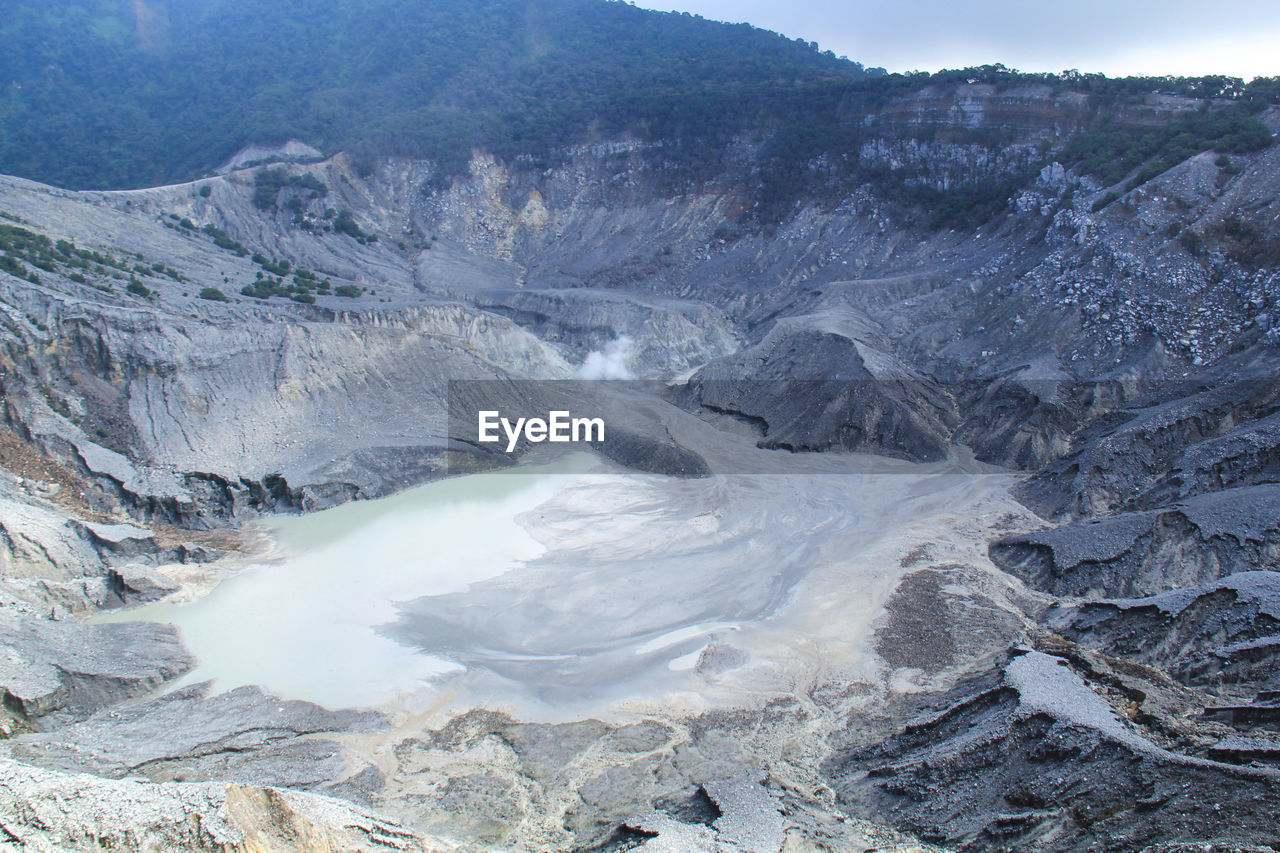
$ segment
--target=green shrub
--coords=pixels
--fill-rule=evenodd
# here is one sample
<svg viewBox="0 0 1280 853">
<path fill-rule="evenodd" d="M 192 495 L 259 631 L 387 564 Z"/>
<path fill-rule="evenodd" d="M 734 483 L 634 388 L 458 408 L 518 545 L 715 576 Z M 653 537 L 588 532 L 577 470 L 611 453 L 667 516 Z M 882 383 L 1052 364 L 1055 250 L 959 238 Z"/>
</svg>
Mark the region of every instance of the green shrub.
<svg viewBox="0 0 1280 853">
<path fill-rule="evenodd" d="M 265 211 L 276 207 L 280 192 L 288 186 L 301 190 L 309 198 L 318 198 L 327 194 L 327 186 L 310 174 L 289 176 L 282 167 L 259 170 L 254 176 L 255 190 L 253 198 L 254 204 Z M 300 215 L 302 202 L 298 199 L 293 199 L 289 205 L 295 209 L 295 215 Z"/>
<path fill-rule="evenodd" d="M 1203 108 L 1182 114 L 1167 124 L 1154 127 L 1124 127 L 1111 122 L 1073 137 L 1060 154 L 1063 163 L 1095 176 L 1105 185 L 1115 184 L 1137 168 L 1137 174 L 1127 185 L 1130 190 L 1202 151 L 1213 150 L 1223 154 L 1256 152 L 1273 144 L 1271 133 L 1260 120 L 1240 106 L 1212 109 L 1207 104 Z"/>
<path fill-rule="evenodd" d="M 203 287 L 199 293 L 199 298 L 213 301 L 228 302 L 228 298 L 221 290 L 215 287 Z"/>
<path fill-rule="evenodd" d="M 344 233 L 352 237 L 362 244 L 376 242 L 377 236 L 363 231 L 355 221 L 352 213 L 348 210 L 343 210 L 338 213 L 333 225 L 333 232 L 338 233 Z"/>
<path fill-rule="evenodd" d="M 1094 202 L 1091 207 L 1091 212 L 1098 212 L 1116 201 L 1121 197 L 1121 193 L 1113 190 L 1106 193 L 1105 195 Z"/>
<path fill-rule="evenodd" d="M 286 177 L 284 169 L 265 169 L 257 172 L 254 177 L 255 187 L 253 202 L 259 209 L 267 210 L 275 207 L 278 195 L 284 184 Z"/>
<path fill-rule="evenodd" d="M 208 224 L 201 230 L 212 237 L 215 245 L 221 248 L 235 252 L 238 256 L 243 257 L 249 255 L 249 250 L 237 241 L 233 240 L 230 236 L 215 226 Z"/>
</svg>

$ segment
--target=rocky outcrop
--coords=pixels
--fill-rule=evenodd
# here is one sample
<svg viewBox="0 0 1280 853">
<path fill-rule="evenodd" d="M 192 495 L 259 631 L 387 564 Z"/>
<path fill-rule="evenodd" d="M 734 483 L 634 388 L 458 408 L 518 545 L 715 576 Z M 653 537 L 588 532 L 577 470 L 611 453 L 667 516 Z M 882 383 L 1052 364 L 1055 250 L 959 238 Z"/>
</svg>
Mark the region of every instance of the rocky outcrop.
<svg viewBox="0 0 1280 853">
<path fill-rule="evenodd" d="M 871 452 L 916 461 L 937 461 L 947 457 L 953 404 L 941 387 L 865 341 L 876 333 L 864 317 L 794 316 L 779 321 L 759 344 L 705 366 L 689 381 L 688 401 L 716 413 L 729 414 L 757 425 L 762 433 L 758 446 L 796 451 L 842 450 Z"/>
<path fill-rule="evenodd" d="M 401 741 L 394 751 L 402 792 L 393 780 L 384 796 L 412 815 L 411 822 L 435 832 L 475 838 L 484 848 L 526 848 L 589 851 L 635 850 L 672 851 L 714 850 L 723 853 L 779 853 L 795 849 L 883 850 L 887 853 L 934 853 L 934 849 L 881 824 L 853 818 L 836 819 L 797 776 L 782 780 L 742 759 L 747 753 L 732 746 L 755 738 L 778 745 L 769 735 L 779 735 L 805 716 L 785 699 L 761 709 L 713 712 L 687 720 L 644 719 L 633 723 L 611 724 L 592 719 L 560 724 L 522 723 L 492 711 L 475 710 L 455 717 L 445 726 Z M 788 750 L 802 749 L 803 738 L 790 742 Z"/>
<path fill-rule="evenodd" d="M 1128 508 L 1146 508 L 1212 491 L 1273 481 L 1280 475 L 1280 423 L 1275 412 L 1280 405 L 1280 387 L 1273 370 L 1236 379 L 1221 378 L 1221 383 L 1207 388 L 1193 382 L 1159 389 L 1160 401 L 1112 412 L 1094 422 L 1075 439 L 1076 449 L 1035 473 L 1017 492 L 1021 500 L 1045 517 L 1091 516 Z"/>
<path fill-rule="evenodd" d="M 478 306 L 513 320 L 542 339 L 566 347 L 579 361 L 619 340 L 626 343 L 624 375 L 679 375 L 740 348 L 732 319 L 722 309 L 699 300 L 622 293 L 598 287 L 531 290 L 528 284 L 523 288 L 486 292 L 475 298 Z M 439 252 L 424 253 L 434 257 Z"/>
<path fill-rule="evenodd" d="M 90 626 L 71 619 L 56 621 L 0 606 L 0 687 L 5 707 L 32 719 L 52 716 L 62 720 L 83 718 L 103 707 L 150 692 L 159 685 L 189 670 L 195 662 L 182 644 L 175 627 L 146 622 L 128 622 Z"/>
<path fill-rule="evenodd" d="M 385 717 L 375 712 L 330 711 L 307 702 L 281 700 L 251 686 L 211 696 L 208 682 L 167 694 L 157 699 L 102 711 L 79 722 L 52 731 L 18 736 L 5 744 L 10 756 L 34 765 L 113 778 L 144 776 L 156 781 L 227 780 L 246 784 L 308 788 L 329 785 L 351 776 L 344 750 L 335 741 L 305 736 L 367 730 L 385 725 Z"/>
<path fill-rule="evenodd" d="M 88 529 L 68 518 L 68 514 L 43 500 L 24 499 L 18 495 L 5 495 L 0 490 L 0 575 L 8 579 L 37 578 L 48 580 L 65 580 L 99 573 L 104 563 L 103 557 Z"/>
<path fill-rule="evenodd" d="M 272 146 L 253 144 L 241 149 L 226 162 L 215 170 L 215 174 L 226 174 L 237 170 L 268 163 L 316 162 L 324 159 L 324 155 L 314 148 L 296 139 L 291 139 L 281 145 Z"/>
<path fill-rule="evenodd" d="M 1270 484 L 1203 494 L 1166 509 L 1123 513 L 994 540 L 988 549 L 992 560 L 1000 567 L 1035 587 L 1055 595 L 1093 598 L 1150 595 L 1209 582 L 1237 572 L 1280 566 L 1280 485 Z"/>
<path fill-rule="evenodd" d="M 180 585 L 159 572 L 143 566 L 128 565 L 109 569 L 107 577 L 108 590 L 124 605 L 152 602 L 163 598 L 180 589 Z"/>
<path fill-rule="evenodd" d="M 1143 598 L 1100 600 L 1054 610 L 1047 623 L 1064 636 L 1105 653 L 1157 667 L 1185 684 L 1210 688 L 1217 692 L 1253 697 L 1258 691 L 1280 691 L 1280 572 L 1243 572 L 1200 586 L 1183 588 Z"/>
<path fill-rule="evenodd" d="M 87 774 L 70 774 L 34 768 L 0 757 L 0 832 L 5 842 L 21 849 L 176 849 L 284 853 L 301 849 L 320 851 L 421 851 L 429 853 L 467 849 L 438 839 L 429 839 L 390 820 L 335 799 L 305 793 L 216 782 L 155 784 L 131 780 L 110 780 Z"/>
<path fill-rule="evenodd" d="M 1033 472 L 1071 452 L 1074 436 L 1094 414 L 1112 407 L 1124 397 L 1106 383 L 1068 381 L 1066 375 L 1042 364 L 1022 366 L 1002 374 L 981 379 L 963 381 L 947 386 L 957 401 L 959 422 L 954 431 L 953 442 L 971 448 L 977 458 L 985 462 Z"/>
<path fill-rule="evenodd" d="M 951 704 L 907 723 L 901 733 L 880 742 L 837 750 L 825 767 L 844 806 L 911 828 L 925 839 L 973 850 L 1044 850 L 1159 849 L 1193 840 L 1237 849 L 1267 843 L 1273 834 L 1267 814 L 1275 807 L 1280 771 L 1240 767 L 1177 752 L 1150 739 L 1160 736 L 1124 720 L 1098 690 L 1101 675 L 1125 684 L 1113 670 L 1070 667 L 1064 658 L 1027 649 L 1009 661 L 1002 672 L 957 689 Z M 1162 692 L 1157 683 L 1139 680 L 1148 705 L 1157 705 Z"/>
</svg>

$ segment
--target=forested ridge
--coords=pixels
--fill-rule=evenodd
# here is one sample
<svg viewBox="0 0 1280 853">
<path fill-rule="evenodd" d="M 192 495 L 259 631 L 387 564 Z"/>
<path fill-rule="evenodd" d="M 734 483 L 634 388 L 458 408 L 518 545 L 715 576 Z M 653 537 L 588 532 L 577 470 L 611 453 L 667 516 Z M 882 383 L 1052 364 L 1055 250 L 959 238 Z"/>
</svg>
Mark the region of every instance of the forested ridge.
<svg viewBox="0 0 1280 853">
<path fill-rule="evenodd" d="M 699 103 L 746 90 L 766 95 L 818 82 L 862 77 L 862 67 L 765 31 L 594 0 L 151 0 L 12 0 L 0 14 L 0 74 L 5 94 L 0 110 L 0 169 L 67 186 L 126 187 L 180 180 L 206 171 L 248 143 L 299 138 L 324 150 L 372 151 L 449 159 L 479 143 L 501 150 L 569 142 L 592 120 L 618 125 L 679 120 L 686 109 L 696 115 Z"/>
<path fill-rule="evenodd" d="M 1109 79 L 1092 73 L 1024 74 L 997 65 L 931 74 L 887 74 L 767 31 L 680 14 L 652 12 L 609 0 L 9 0 L 0 14 L 0 171 L 73 188 L 127 188 L 175 182 L 206 174 L 245 145 L 299 139 L 329 154 L 345 150 L 361 168 L 388 154 L 435 159 L 443 177 L 462 171 L 474 147 L 508 158 L 552 159 L 568 144 L 626 136 L 657 143 L 668 179 L 690 185 L 724 173 L 731 140 L 745 135 L 762 142 L 760 164 L 751 184 L 760 218 L 776 218 L 802 193 L 874 181 L 891 195 L 932 208 L 934 225 L 966 225 L 988 214 L 1024 175 L 940 191 L 918 184 L 909 173 L 879 174 L 855 155 L 867 132 L 857 117 L 921 89 L 984 82 L 1000 87 L 1029 84 L 1085 93 L 1098 117 L 1095 129 L 1050 154 L 1111 184 L 1136 174 L 1135 180 L 1208 147 L 1230 154 L 1271 145 L 1271 136 L 1254 114 L 1280 98 L 1280 79 L 1245 82 L 1226 77 Z M 1135 129 L 1107 122 L 1109 112 L 1156 92 L 1201 99 L 1206 109 L 1161 128 Z"/>
</svg>

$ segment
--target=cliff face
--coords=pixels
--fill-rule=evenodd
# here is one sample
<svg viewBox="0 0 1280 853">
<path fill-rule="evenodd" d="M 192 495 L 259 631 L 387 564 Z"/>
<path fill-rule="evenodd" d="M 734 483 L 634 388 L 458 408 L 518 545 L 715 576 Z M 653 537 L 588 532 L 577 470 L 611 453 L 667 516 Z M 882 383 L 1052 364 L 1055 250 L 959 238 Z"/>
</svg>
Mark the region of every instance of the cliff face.
<svg viewBox="0 0 1280 853">
<path fill-rule="evenodd" d="M 439 189 L 428 164 L 390 161 L 363 179 L 341 159 L 292 169 L 321 183 L 323 195 L 286 185 L 266 210 L 255 205 L 252 170 L 178 187 L 115 193 L 67 193 L 8 178 L 0 204 L 31 231 L 124 256 L 162 259 L 182 280 L 144 274 L 152 299 L 125 294 L 123 279 L 69 280 L 69 267 L 41 273 L 40 286 L 5 277 L 10 420 L 47 436 L 80 432 L 141 463 L 230 480 L 280 474 L 292 485 L 345 496 L 379 493 L 393 484 L 343 481 L 314 462 L 407 448 L 426 460 L 437 440 L 442 376 L 568 376 L 586 354 L 623 335 L 633 340 L 635 369 L 646 376 L 680 374 L 761 342 L 780 318 L 851 312 L 865 341 L 947 383 L 980 378 L 1151 382 L 1268 342 L 1279 282 L 1262 258 L 1275 205 L 1280 156 L 1275 150 L 1237 159 L 1230 174 L 1203 153 L 1094 213 L 1100 188 L 1054 165 L 1011 200 L 1005 216 L 972 234 L 922 231 L 904 208 L 866 188 L 833 207 L 806 205 L 774 230 L 755 227 L 732 181 L 680 196 L 661 191 L 664 169 L 630 143 L 577 148 L 559 167 L 541 171 L 476 155 L 470 178 Z M 1079 96 L 975 86 L 902 98 L 877 114 L 878 137 L 865 144 L 890 169 L 927 164 L 921 179 L 941 186 L 1017 171 L 1037 144 L 1091 119 Z M 198 230 L 208 226 L 247 250 L 365 290 L 355 298 L 322 295 L 311 305 L 239 295 L 263 268 Z M 1165 97 L 1128 117 L 1136 123 L 1188 105 Z M 375 243 L 331 229 L 335 211 L 350 211 L 357 235 L 379 235 Z M 205 286 L 227 291 L 226 304 L 196 298 Z M 964 137 L 999 132 L 1001 145 Z M 817 363 L 801 373 L 818 378 L 829 368 Z"/>
<path fill-rule="evenodd" d="M 474 154 L 468 176 L 443 185 L 431 163 L 393 159 L 359 171 L 342 155 L 263 179 L 264 166 L 148 191 L 71 193 L 12 178 L 0 179 L 6 239 L 48 244 L 0 270 L 0 354 L 5 478 L 0 483 L 0 604 L 44 625 L 39 648 L 17 646 L 28 679 L 4 694 L 51 710 L 19 714 L 25 726 L 54 728 L 65 709 L 85 742 L 125 724 L 100 707 L 144 691 L 189 665 L 169 634 L 136 638 L 141 662 L 123 669 L 96 659 L 62 667 L 67 634 L 44 616 L 167 593 L 139 564 L 196 562 L 252 544 L 223 530 L 264 512 L 306 510 L 387 493 L 445 473 L 449 379 L 573 379 L 589 359 L 615 358 L 620 375 L 681 381 L 651 402 L 684 410 L 637 426 L 631 462 L 660 444 L 673 458 L 716 461 L 692 413 L 750 447 L 864 451 L 929 463 L 968 448 L 978 460 L 1027 473 L 1015 495 L 1056 529 L 1000 504 L 964 529 L 984 546 L 944 558 L 925 543 L 899 558 L 880 646 L 886 684 L 920 684 L 872 707 L 847 679 L 765 708 L 687 716 L 669 732 L 531 726 L 480 712 L 397 745 L 398 774 L 432 773 L 450 818 L 392 779 L 384 801 L 405 814 L 498 844 L 514 824 L 553 844 L 605 844 L 610 832 L 673 825 L 736 850 L 733 833 L 689 817 L 733 802 L 722 757 L 777 770 L 770 789 L 809 842 L 828 831 L 832 811 L 877 818 L 949 844 L 1082 850 L 1113 833 L 1168 844 L 1213 823 L 1212 840 L 1253 844 L 1266 827 L 1218 825 L 1202 803 L 1162 830 L 1141 791 L 1154 778 L 1161 797 L 1210 796 L 1223 781 L 1240 786 L 1229 806 L 1274 805 L 1274 770 L 1243 767 L 1268 751 L 1221 748 L 1229 732 L 1185 719 L 1214 701 L 1252 702 L 1252 687 L 1276 684 L 1269 585 L 1240 574 L 1275 569 L 1276 396 L 1280 150 L 1222 158 L 1203 151 L 1109 202 L 1106 188 L 1053 162 L 1027 177 L 991 221 L 971 231 L 926 228 L 927 215 L 873 181 L 837 198 L 803 198 L 777 226 L 760 226 L 751 201 L 765 151 L 746 139 L 726 154 L 726 170 L 693 190 L 673 190 L 676 166 L 630 140 L 569 149 L 553 165 Z M 1020 175 L 1098 117 L 1081 95 L 975 86 L 923 91 L 877 108 L 861 158 L 936 190 Z M 223 760 L 272 784 L 308 786 L 352 755 L 307 735 L 344 727 L 295 728 L 239 757 L 174 748 L 164 767 L 213 779 Z M 149 798 L 197 798 L 200 810 L 277 795 L 192 784 L 149 787 Z M 1118 115 L 1139 127 L 1194 105 L 1158 95 Z M 242 736 L 199 691 L 179 698 L 221 726 L 209 742 Z M 384 787 L 372 764 L 331 792 L 360 799 Z M 46 764 L 66 758 L 45 732 L 25 736 L 24 758 Z M 1122 797 L 1079 791 L 1078 781 L 1124 768 Z M 8 797 L 55 798 L 69 777 L 48 775 L 37 789 L 8 782 Z M 972 795 L 971 767 L 1000 766 L 1000 796 Z M 973 622 L 972 636 L 946 641 L 920 612 Z M 1073 712 L 1039 701 L 1055 685 L 1080 699 Z M 733 669 L 744 652 L 729 646 L 697 665 Z M 533 802 L 568 822 L 522 816 L 515 802 Z M 937 655 L 901 651 L 933 636 Z M 252 717 L 273 700 L 240 696 Z M 1267 718 L 1265 697 L 1241 718 Z M 633 776 L 647 793 L 619 796 Z M 603 770 L 602 749 L 627 769 Z M 502 771 L 480 771 L 499 749 Z M 566 766 L 595 768 L 586 784 Z M 1176 607 L 1160 597 L 1186 587 Z M 821 177 L 829 162 L 800 166 Z"/>
</svg>

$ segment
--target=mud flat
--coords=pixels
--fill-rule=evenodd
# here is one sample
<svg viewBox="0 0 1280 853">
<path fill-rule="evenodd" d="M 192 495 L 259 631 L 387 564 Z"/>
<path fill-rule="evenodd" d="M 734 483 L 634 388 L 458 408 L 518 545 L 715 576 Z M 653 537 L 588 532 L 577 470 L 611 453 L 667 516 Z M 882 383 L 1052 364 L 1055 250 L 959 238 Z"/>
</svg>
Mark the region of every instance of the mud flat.
<svg viewBox="0 0 1280 853">
<path fill-rule="evenodd" d="M 623 470 L 581 453 L 512 473 L 484 473 L 435 482 L 389 498 L 271 521 L 277 555 L 229 579 L 195 602 L 154 604 L 110 617 L 173 623 L 200 663 L 183 683 L 214 679 L 219 690 L 255 683 L 275 694 L 333 707 L 378 705 L 417 711 L 448 694 L 450 708 L 498 707 L 527 719 L 558 720 L 662 704 L 691 711 L 793 688 L 797 678 L 819 678 L 819 670 L 858 680 L 876 680 L 882 664 L 871 650 L 872 627 L 905 570 L 899 556 L 922 541 L 964 563 L 984 563 L 984 527 L 979 520 L 1018 510 L 1008 495 L 1010 476 L 961 456 L 927 466 L 857 454 L 801 454 L 757 449 L 750 438 L 717 431 L 671 407 L 656 406 L 655 419 L 724 474 L 684 479 Z"/>
</svg>

